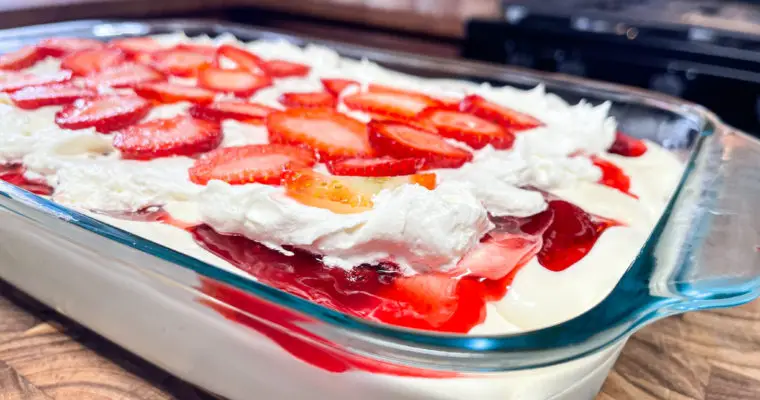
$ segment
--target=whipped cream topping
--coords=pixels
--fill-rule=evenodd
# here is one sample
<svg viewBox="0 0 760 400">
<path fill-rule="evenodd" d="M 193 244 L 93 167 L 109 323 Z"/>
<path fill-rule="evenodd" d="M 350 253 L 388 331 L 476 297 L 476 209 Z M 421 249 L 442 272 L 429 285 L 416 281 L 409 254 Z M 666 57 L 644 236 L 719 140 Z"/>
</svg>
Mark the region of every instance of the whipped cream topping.
<svg viewBox="0 0 760 400">
<path fill-rule="evenodd" d="M 443 183 L 432 191 L 417 185 L 405 185 L 382 191 L 373 198 L 374 206 L 370 211 L 353 214 L 336 214 L 329 210 L 304 205 L 286 196 L 282 188 L 258 184 L 234 186 L 220 181 L 211 181 L 201 193 L 199 199 L 201 219 L 219 232 L 242 234 L 273 249 L 288 253 L 281 246 L 293 246 L 322 256 L 326 265 L 348 269 L 358 265 L 392 261 L 405 268 L 409 273 L 451 269 L 457 261 L 477 244 L 480 238 L 493 228 L 486 211 L 470 192 L 457 183 Z"/>
<path fill-rule="evenodd" d="M 59 107 L 48 107 L 29 112 L 0 104 L 7 115 L 0 124 L 18 124 L 17 134 L 3 136 L 2 140 L 15 140 L 19 145 L 0 143 L 0 158 L 25 161 L 29 178 L 44 178 L 56 188 L 55 201 L 90 210 L 134 211 L 184 200 L 198 204 L 201 221 L 222 232 L 241 234 L 284 252 L 283 246 L 292 246 L 322 255 L 326 264 L 343 268 L 392 259 L 408 272 L 451 269 L 492 227 L 486 215 L 529 217 L 547 208 L 541 194 L 524 188 L 531 187 L 552 191 L 569 188 L 581 182 L 597 182 L 601 173 L 586 157 L 572 157 L 578 152 L 593 154 L 606 150 L 614 139 L 616 121 L 608 116 L 609 104 L 594 105 L 584 102 L 572 106 L 540 87 L 527 91 L 507 87 L 501 88 L 456 81 L 423 79 L 386 69 L 370 61 L 345 59 L 329 48 L 312 45 L 302 48 L 283 41 L 238 42 L 232 35 L 190 38 L 181 33 L 154 37 L 166 47 L 186 42 L 202 44 L 232 44 L 248 49 L 264 59 L 279 59 L 311 65 L 309 76 L 279 79 L 275 86 L 258 91 L 249 100 L 282 109 L 278 99 L 283 92 L 323 91 L 320 78 L 354 79 L 361 87 L 349 87 L 343 95 L 366 87 L 370 82 L 455 99 L 471 93 L 538 118 L 545 125 L 518 133 L 513 149 L 502 151 L 488 147 L 474 152 L 474 161 L 459 169 L 435 171 L 441 186 L 433 191 L 410 185 L 376 194 L 374 210 L 349 216 L 303 205 L 285 196 L 282 189 L 258 184 L 232 186 L 213 181 L 206 187 L 191 184 L 186 173 L 193 160 L 183 157 L 144 161 L 124 161 L 110 145 L 111 136 L 89 131 L 68 132 L 56 126 L 52 118 Z M 222 124 L 224 136 L 222 147 L 268 143 L 266 126 L 226 120 Z M 146 119 L 167 118 L 186 112 L 190 105 L 184 102 L 154 107 Z M 59 70 L 59 64 L 50 58 L 33 67 L 38 73 Z M 338 109 L 364 121 L 370 116 L 348 110 L 341 103 Z M 193 78 L 170 78 L 173 83 L 194 84 Z M 324 173 L 323 165 L 315 168 Z"/>
</svg>

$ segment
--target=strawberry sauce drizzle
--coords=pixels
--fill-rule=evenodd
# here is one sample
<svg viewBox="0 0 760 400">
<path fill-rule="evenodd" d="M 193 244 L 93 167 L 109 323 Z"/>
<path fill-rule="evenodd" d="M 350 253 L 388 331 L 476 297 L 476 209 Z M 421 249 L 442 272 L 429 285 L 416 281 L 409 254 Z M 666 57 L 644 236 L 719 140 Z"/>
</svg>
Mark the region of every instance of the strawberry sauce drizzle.
<svg viewBox="0 0 760 400">
<path fill-rule="evenodd" d="M 0 180 L 5 181 L 35 194 L 48 196 L 52 194 L 53 190 L 50 186 L 43 182 L 35 181 L 27 179 L 24 175 L 25 169 L 22 164 L 9 164 L 0 166 Z"/>
<path fill-rule="evenodd" d="M 601 169 L 602 172 L 602 176 L 599 182 L 601 184 L 618 190 L 634 198 L 638 199 L 638 196 L 630 192 L 630 186 L 631 184 L 630 179 L 623 170 L 612 162 L 592 155 L 591 160 L 594 165 Z"/>
<path fill-rule="evenodd" d="M 644 141 L 637 139 L 617 130 L 615 140 L 611 147 L 608 150 L 608 152 L 622 156 L 629 157 L 638 157 L 643 155 L 647 151 L 647 147 Z"/>
<path fill-rule="evenodd" d="M 162 208 L 154 206 L 155 207 L 149 207 L 133 212 L 129 211 L 125 212 L 111 211 L 99 211 L 97 213 L 119 219 L 142 222 L 157 222 L 167 224 L 183 230 L 188 230 L 198 225 L 186 222 L 173 218 L 169 212 Z"/>
</svg>

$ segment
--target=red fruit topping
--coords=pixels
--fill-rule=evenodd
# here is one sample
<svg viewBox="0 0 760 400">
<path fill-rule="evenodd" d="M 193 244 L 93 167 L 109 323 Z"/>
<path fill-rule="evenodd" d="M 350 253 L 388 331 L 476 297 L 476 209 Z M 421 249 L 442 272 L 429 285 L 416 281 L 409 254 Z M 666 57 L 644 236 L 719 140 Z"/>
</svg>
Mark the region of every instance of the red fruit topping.
<svg viewBox="0 0 760 400">
<path fill-rule="evenodd" d="M 306 146 L 316 151 L 322 160 L 330 160 L 355 157 L 367 157 L 372 155 L 372 149 L 368 140 L 367 129 L 365 124 L 331 109 L 309 109 L 295 108 L 284 111 L 274 112 L 267 117 L 267 126 L 269 130 L 270 141 Z"/>
<path fill-rule="evenodd" d="M 35 86 L 46 85 L 65 82 L 70 80 L 72 76 L 70 71 L 60 71 L 43 75 L 39 75 L 22 72 L 12 71 L 0 71 L 0 92 L 13 92 L 29 86 Z"/>
<path fill-rule="evenodd" d="M 180 43 L 175 46 L 175 50 L 187 51 L 208 56 L 214 56 L 217 51 L 217 47 L 210 45 L 196 44 L 190 43 Z"/>
<path fill-rule="evenodd" d="M 617 222 L 589 214 L 580 208 L 568 202 L 561 200 L 550 200 L 547 210 L 530 218 L 531 219 L 520 228 L 527 234 L 541 235 L 543 239 L 543 246 L 538 255 L 538 260 L 541 265 L 552 271 L 560 271 L 565 270 L 584 257 L 591 249 L 601 235 L 607 228 L 619 225 Z"/>
<path fill-rule="evenodd" d="M 256 75 L 266 75 L 264 67 L 264 61 L 254 54 L 235 46 L 229 45 L 223 45 L 219 47 L 217 54 L 217 63 L 219 63 L 219 57 L 224 57 L 234 62 L 240 70 L 242 69 Z"/>
<path fill-rule="evenodd" d="M 398 278 L 393 282 L 394 298 L 400 301 L 407 307 L 410 314 L 424 315 L 427 322 L 434 326 L 441 325 L 450 319 L 458 307 L 457 280 L 445 274 L 432 273 Z"/>
<path fill-rule="evenodd" d="M 435 188 L 436 178 L 434 174 L 422 174 L 399 177 L 376 178 L 354 177 L 343 177 L 324 175 L 309 169 L 304 169 L 286 172 L 283 182 L 288 196 L 306 205 L 327 209 L 337 213 L 354 213 L 366 211 L 373 207 L 372 197 L 385 189 L 390 189 L 405 184 L 416 184 L 427 188 L 431 190 Z"/>
<path fill-rule="evenodd" d="M 645 142 L 627 135 L 619 131 L 618 130 L 615 141 L 608 150 L 609 153 L 616 154 L 627 157 L 638 157 L 646 153 L 647 147 Z"/>
<path fill-rule="evenodd" d="M 32 66 L 45 57 L 45 55 L 39 48 L 32 46 L 27 46 L 15 51 L 0 55 L 0 70 L 21 70 Z"/>
<path fill-rule="evenodd" d="M 344 79 L 320 79 L 326 91 L 333 95 L 333 96 L 338 97 L 343 90 L 352 85 L 358 85 L 358 82 L 352 80 Z"/>
<path fill-rule="evenodd" d="M 306 65 L 282 60 L 271 60 L 265 62 L 264 67 L 265 71 L 273 78 L 300 77 L 308 75 L 310 70 L 310 67 Z"/>
<path fill-rule="evenodd" d="M 599 182 L 601 184 L 616 189 L 633 197 L 638 198 L 630 192 L 630 179 L 621 168 L 611 162 L 592 155 L 591 159 L 594 165 L 601 169 L 602 173 L 602 176 Z"/>
<path fill-rule="evenodd" d="M 472 159 L 472 154 L 468 151 L 450 144 L 442 137 L 430 132 L 419 129 L 403 123 L 388 121 L 371 121 L 368 126 L 370 133 L 369 137 L 373 148 L 380 154 L 404 158 L 417 158 L 425 160 L 424 168 L 457 168 Z"/>
<path fill-rule="evenodd" d="M 276 185 L 280 184 L 284 175 L 288 170 L 312 167 L 317 162 L 311 151 L 294 146 L 275 144 L 267 145 L 252 145 L 219 149 L 205 155 L 196 161 L 189 171 L 191 181 L 204 185 L 211 179 L 221 180 L 234 185 L 257 182 L 259 183 Z"/>
<path fill-rule="evenodd" d="M 114 40 L 109 43 L 109 47 L 117 48 L 132 56 L 143 54 L 147 54 L 159 51 L 164 49 L 160 43 L 152 38 L 148 37 L 135 37 L 131 38 L 127 38 Z"/>
<path fill-rule="evenodd" d="M 121 50 L 114 48 L 107 48 L 103 49 L 83 50 L 68 55 L 61 61 L 61 67 L 72 71 L 76 75 L 84 76 L 102 71 L 124 62 L 125 58 L 125 54 Z"/>
<path fill-rule="evenodd" d="M 416 117 L 412 118 L 402 118 L 392 117 L 384 115 L 378 114 L 370 114 L 372 120 L 381 121 L 391 121 L 400 123 L 404 124 L 423 130 L 433 133 L 438 133 L 438 129 L 430 120 L 422 119 Z"/>
<path fill-rule="evenodd" d="M 408 92 L 396 91 L 395 88 L 392 92 L 387 90 L 362 92 L 349 95 L 343 98 L 344 104 L 350 109 L 362 111 L 373 114 L 378 114 L 398 118 L 413 118 L 419 113 L 425 109 L 431 107 L 438 107 L 442 105 L 441 102 L 426 95 L 412 92 Z"/>
<path fill-rule="evenodd" d="M 460 105 L 461 110 L 465 112 L 470 113 L 484 119 L 501 125 L 505 128 L 514 131 L 526 130 L 538 127 L 544 125 L 541 121 L 529 115 L 513 110 L 509 108 L 489 101 L 478 95 L 469 95 L 463 99 Z"/>
<path fill-rule="evenodd" d="M 42 52 L 46 56 L 60 57 L 72 53 L 85 50 L 102 49 L 105 45 L 101 42 L 93 39 L 73 38 L 52 38 L 41 41 L 37 46 Z"/>
<path fill-rule="evenodd" d="M 402 159 L 395 159 L 387 156 L 378 158 L 358 158 L 329 162 L 327 165 L 328 170 L 334 175 L 345 176 L 360 176 L 375 177 L 392 176 L 411 175 L 416 173 L 424 160 L 410 158 Z"/>
<path fill-rule="evenodd" d="M 474 249 L 467 254 L 460 260 L 454 273 L 459 274 L 464 273 L 479 277 L 496 280 L 501 279 L 517 268 L 525 264 L 540 251 L 543 242 L 540 235 L 529 235 L 521 233 L 492 232 Z"/>
<path fill-rule="evenodd" d="M 240 101 L 221 101 L 206 105 L 196 105 L 190 108 L 189 112 L 193 117 L 205 120 L 219 122 L 225 119 L 232 119 L 252 123 L 263 123 L 269 114 L 278 110 L 274 108 L 259 104 Z"/>
<path fill-rule="evenodd" d="M 166 74 L 183 77 L 196 77 L 200 71 L 210 66 L 214 62 L 213 54 L 206 54 L 196 51 L 177 47 L 173 49 L 157 52 L 152 54 L 153 66 L 160 71 Z"/>
<path fill-rule="evenodd" d="M 205 89 L 196 87 L 169 83 L 167 82 L 158 82 L 154 83 L 137 84 L 134 88 L 135 93 L 144 98 L 156 101 L 162 103 L 173 103 L 186 101 L 198 104 L 207 104 L 213 102 L 216 93 Z"/>
<path fill-rule="evenodd" d="M 306 93 L 302 92 L 288 92 L 282 94 L 279 99 L 280 103 L 289 108 L 332 108 L 336 106 L 336 100 L 330 93 L 324 92 L 310 92 Z"/>
<path fill-rule="evenodd" d="M 85 79 L 86 84 L 91 87 L 106 86 L 116 88 L 123 88 L 132 87 L 138 84 L 165 80 L 165 76 L 156 70 L 146 65 L 131 63 L 124 63 L 88 76 Z"/>
<path fill-rule="evenodd" d="M 254 75 L 242 69 L 231 70 L 212 67 L 210 67 L 198 73 L 198 85 L 205 88 L 221 92 L 232 93 L 238 96 L 248 97 L 263 88 L 271 85 L 271 80 L 268 76 L 262 75 Z"/>
<path fill-rule="evenodd" d="M 107 133 L 136 123 L 148 114 L 151 107 L 149 102 L 136 96 L 107 96 L 91 99 L 80 99 L 66 106 L 55 115 L 55 122 L 63 129 L 82 129 L 94 127 L 98 132 Z"/>
<path fill-rule="evenodd" d="M 48 196 L 53 193 L 53 188 L 43 181 L 32 180 L 25 177 L 26 168 L 20 164 L 7 164 L 5 165 L 0 165 L 0 180 L 7 182 L 35 194 Z"/>
<path fill-rule="evenodd" d="M 489 144 L 499 149 L 510 149 L 514 141 L 514 135 L 503 128 L 499 125 L 483 119 L 471 114 L 448 110 L 444 108 L 428 108 L 418 115 L 419 119 L 429 121 L 436 127 L 437 131 L 440 135 L 466 143 L 472 148 L 479 149 Z"/>
<path fill-rule="evenodd" d="M 61 105 L 69 104 L 80 98 L 88 98 L 97 96 L 97 92 L 91 89 L 78 87 L 70 84 L 54 84 L 54 85 L 26 87 L 11 94 L 10 97 L 16 106 L 23 109 L 35 109 L 46 106 Z"/>
<path fill-rule="evenodd" d="M 188 156 L 212 150 L 220 145 L 223 137 L 220 125 L 216 123 L 195 119 L 191 117 L 181 115 L 172 118 L 152 120 L 123 129 L 115 134 L 113 142 L 114 147 L 120 150 L 123 158 L 138 159 L 150 159 L 169 156 Z"/>
</svg>

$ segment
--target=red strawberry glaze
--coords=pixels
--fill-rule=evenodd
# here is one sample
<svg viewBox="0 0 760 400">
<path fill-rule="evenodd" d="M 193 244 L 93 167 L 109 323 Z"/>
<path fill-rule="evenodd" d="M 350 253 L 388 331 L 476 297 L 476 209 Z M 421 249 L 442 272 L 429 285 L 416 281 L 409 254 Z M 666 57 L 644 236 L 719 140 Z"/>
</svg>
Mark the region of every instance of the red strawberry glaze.
<svg viewBox="0 0 760 400">
<path fill-rule="evenodd" d="M 638 198 L 639 197 L 630 192 L 630 179 L 623 170 L 612 162 L 593 156 L 590 158 L 594 165 L 601 169 L 602 173 L 602 176 L 599 182 L 601 184 L 618 190 L 634 198 Z"/>
<path fill-rule="evenodd" d="M 170 213 L 160 207 L 154 206 L 135 211 L 127 211 L 123 212 L 117 211 L 97 211 L 97 213 L 114 218 L 142 222 L 158 222 L 173 226 L 184 230 L 188 230 L 198 225 L 186 222 L 173 218 Z"/>
<path fill-rule="evenodd" d="M 646 143 L 622 132 L 618 131 L 614 142 L 608 150 L 608 152 L 622 156 L 629 157 L 638 157 L 646 153 L 647 149 Z"/>
<path fill-rule="evenodd" d="M 0 166 L 0 180 L 7 182 L 26 190 L 36 194 L 48 196 L 53 193 L 53 189 L 44 182 L 39 182 L 27 179 L 24 175 L 25 169 L 22 164 L 9 164 Z"/>
</svg>

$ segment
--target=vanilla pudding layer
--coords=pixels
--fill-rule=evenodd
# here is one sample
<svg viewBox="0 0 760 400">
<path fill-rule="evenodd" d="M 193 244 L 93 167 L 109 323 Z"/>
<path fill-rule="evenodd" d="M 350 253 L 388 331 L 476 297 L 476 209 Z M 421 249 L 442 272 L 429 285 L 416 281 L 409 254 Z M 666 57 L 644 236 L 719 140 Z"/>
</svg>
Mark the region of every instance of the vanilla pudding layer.
<svg viewBox="0 0 760 400">
<path fill-rule="evenodd" d="M 588 255 L 561 273 L 544 269 L 535 258 L 520 270 L 504 299 L 488 305 L 486 321 L 471 332 L 481 334 L 501 334 L 553 325 L 586 311 L 607 295 L 636 256 L 660 216 L 683 170 L 676 157 L 654 143 L 647 143 L 648 150 L 642 157 L 628 158 L 605 153 L 614 140 L 616 123 L 608 114 L 609 104 L 595 106 L 587 103 L 570 105 L 539 87 L 529 91 L 452 81 L 425 80 L 389 71 L 367 61 L 344 60 L 327 48 L 312 46 L 302 49 L 284 42 L 241 43 L 226 35 L 216 39 L 194 38 L 193 43 L 227 43 L 244 47 L 264 58 L 277 58 L 311 65 L 309 77 L 278 80 L 275 86 L 257 92 L 250 100 L 281 109 L 277 99 L 284 91 L 322 91 L 319 78 L 353 79 L 365 85 L 371 82 L 452 98 L 474 93 L 537 118 L 546 125 L 519 133 L 513 148 L 504 152 L 489 147 L 476 151 L 474 161 L 459 169 L 435 170 L 440 185 L 432 192 L 410 184 L 380 193 L 374 200 L 375 208 L 367 212 L 347 215 L 307 206 L 286 197 L 282 188 L 258 184 L 232 186 L 216 180 L 203 187 L 189 182 L 187 170 L 194 160 L 183 156 L 147 161 L 122 160 L 111 145 L 111 137 L 91 130 L 67 131 L 56 126 L 53 117 L 59 106 L 26 111 L 0 103 L 0 161 L 24 163 L 29 178 L 44 179 L 56 189 L 52 200 L 85 212 L 103 221 L 242 276 L 249 275 L 198 246 L 188 232 L 170 225 L 112 218 L 91 211 L 135 211 L 151 206 L 163 206 L 174 218 L 192 223 L 207 223 L 219 232 L 241 234 L 283 253 L 285 244 L 322 255 L 327 266 L 348 269 L 361 264 L 393 259 L 409 274 L 450 269 L 494 227 L 487 215 L 528 217 L 546 209 L 546 202 L 538 192 L 522 189 L 529 186 L 545 190 L 594 214 L 624 223 L 606 230 Z M 631 178 L 631 191 L 638 199 L 597 183 L 602 173 L 585 157 L 574 157 L 579 153 L 597 155 L 618 165 Z M 268 143 L 266 127 L 224 120 L 222 146 Z M 170 117 L 186 111 L 190 104 L 180 103 L 153 108 L 147 119 Z M 47 59 L 29 70 L 42 73 L 60 69 L 56 60 Z M 155 37 L 168 46 L 192 40 L 178 34 Z M 347 110 L 341 105 L 339 109 L 363 121 L 370 117 Z M 171 78 L 175 82 L 189 83 L 193 80 Z"/>
</svg>

